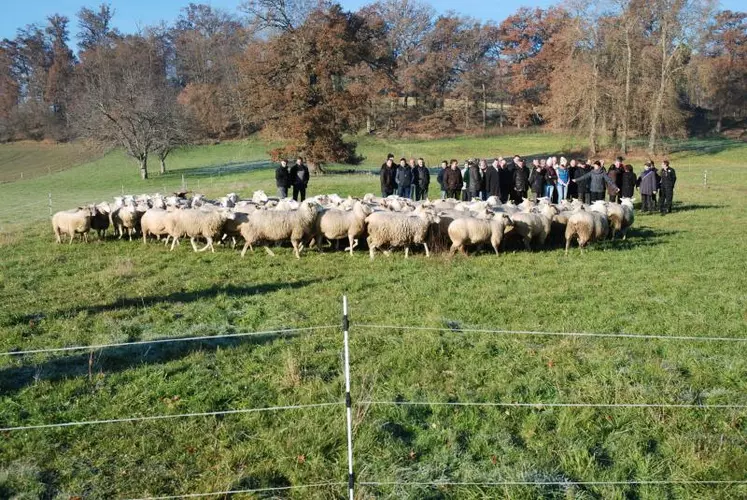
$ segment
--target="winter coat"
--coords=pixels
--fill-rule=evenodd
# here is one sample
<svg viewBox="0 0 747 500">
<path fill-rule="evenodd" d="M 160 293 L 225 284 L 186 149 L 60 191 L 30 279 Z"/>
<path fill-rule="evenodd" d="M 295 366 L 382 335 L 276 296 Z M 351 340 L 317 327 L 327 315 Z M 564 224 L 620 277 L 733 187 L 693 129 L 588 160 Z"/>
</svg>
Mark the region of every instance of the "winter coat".
<svg viewBox="0 0 747 500">
<path fill-rule="evenodd" d="M 621 174 L 621 191 L 620 193 L 621 197 L 633 197 L 636 183 L 636 174 L 632 171 L 623 171 Z"/>
<path fill-rule="evenodd" d="M 583 180 L 588 178 L 590 181 L 590 192 L 597 193 L 604 193 L 605 189 L 605 184 L 608 186 L 615 186 L 612 180 L 603 170 L 592 170 L 576 180 Z M 611 190 L 616 192 L 616 186 Z"/>
<path fill-rule="evenodd" d="M 396 182 L 399 187 L 408 187 L 412 185 L 413 181 L 413 173 L 412 169 L 408 166 L 400 166 L 397 171 L 396 176 Z"/>
<path fill-rule="evenodd" d="M 661 169 L 659 174 L 661 179 L 660 184 L 662 191 L 671 191 L 674 189 L 676 181 L 676 175 L 675 170 L 670 167 Z"/>
<path fill-rule="evenodd" d="M 283 188 L 288 189 L 291 185 L 291 180 L 290 173 L 287 167 L 280 166 L 276 169 L 275 173 L 276 187 L 279 188 Z"/>
<path fill-rule="evenodd" d="M 306 188 L 308 184 L 310 176 L 308 168 L 305 164 L 299 165 L 294 165 L 290 170 L 290 178 L 292 185 L 302 188 Z"/>
<path fill-rule="evenodd" d="M 580 166 L 576 168 L 573 179 L 575 180 L 578 188 L 578 194 L 583 195 L 589 191 L 589 180 L 584 176 L 593 170 L 589 167 L 584 167 Z"/>
<path fill-rule="evenodd" d="M 557 183 L 557 174 L 554 167 L 546 167 L 544 170 L 545 185 L 550 185 L 555 186 Z"/>
<path fill-rule="evenodd" d="M 439 184 L 441 191 L 445 191 L 446 189 L 444 183 L 444 174 L 447 169 L 441 168 L 440 168 L 438 173 L 437 174 L 437 183 Z"/>
<path fill-rule="evenodd" d="M 489 196 L 495 196 L 500 197 L 501 189 L 500 169 L 496 169 L 495 167 L 489 166 L 486 172 L 485 179 L 485 190 Z"/>
<path fill-rule="evenodd" d="M 485 179 L 484 172 L 477 165 L 473 165 L 469 170 L 469 183 L 468 188 L 471 193 L 477 193 L 485 190 Z"/>
<path fill-rule="evenodd" d="M 570 172 L 568 168 L 558 168 L 556 171 L 558 182 L 558 184 L 568 185 L 570 181 Z"/>
<path fill-rule="evenodd" d="M 429 169 L 425 166 L 419 166 L 415 168 L 417 173 L 416 180 L 417 186 L 421 189 L 427 189 L 429 185 L 430 181 L 430 173 Z"/>
<path fill-rule="evenodd" d="M 531 186 L 532 191 L 539 194 L 543 192 L 545 181 L 545 172 L 543 168 L 538 170 L 535 166 L 532 171 L 529 177 L 529 183 Z"/>
<path fill-rule="evenodd" d="M 658 189 L 658 175 L 654 169 L 652 169 L 642 172 L 637 181 L 641 195 L 652 195 L 656 193 Z"/>
<path fill-rule="evenodd" d="M 529 174 L 530 176 L 529 169 L 525 166 L 521 168 L 517 166 L 514 170 L 512 178 L 513 182 L 513 186 L 516 191 L 521 192 L 527 191 L 528 184 Z"/>
<path fill-rule="evenodd" d="M 617 190 L 620 186 L 620 180 L 621 172 L 618 168 L 613 165 L 609 170 L 607 174 L 613 184 L 608 184 L 607 188 L 608 194 L 613 195 L 615 194 Z M 592 190 L 591 190 L 595 192 L 599 191 Z"/>
<path fill-rule="evenodd" d="M 395 184 L 395 174 L 394 165 L 391 168 L 384 164 L 381 166 L 380 177 L 381 191 L 393 191 Z"/>
<path fill-rule="evenodd" d="M 450 191 L 461 190 L 463 181 L 462 174 L 458 168 L 454 169 L 450 167 L 444 171 L 443 180 L 445 190 Z"/>
</svg>

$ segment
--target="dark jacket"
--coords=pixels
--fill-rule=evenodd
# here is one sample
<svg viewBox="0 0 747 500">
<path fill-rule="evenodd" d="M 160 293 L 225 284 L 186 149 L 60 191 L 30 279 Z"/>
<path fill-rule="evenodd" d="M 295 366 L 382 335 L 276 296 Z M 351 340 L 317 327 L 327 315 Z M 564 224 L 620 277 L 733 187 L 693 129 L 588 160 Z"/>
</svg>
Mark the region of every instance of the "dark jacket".
<svg viewBox="0 0 747 500">
<path fill-rule="evenodd" d="M 499 167 L 498 172 L 499 179 L 500 191 L 502 195 L 507 196 L 510 192 L 513 180 L 513 172 L 511 168 L 507 165 L 503 168 Z"/>
<path fill-rule="evenodd" d="M 530 173 L 528 167 L 525 166 L 520 168 L 518 166 L 514 169 L 512 178 L 513 182 L 513 186 L 516 191 L 521 192 L 526 191 L 528 186 L 528 181 Z"/>
<path fill-rule="evenodd" d="M 472 193 L 477 193 L 485 190 L 485 176 L 483 171 L 476 165 L 470 166 L 469 181 L 468 190 Z"/>
<path fill-rule="evenodd" d="M 674 189 L 676 181 L 676 175 L 675 170 L 670 167 L 669 169 L 662 168 L 659 174 L 661 179 L 660 186 L 663 191 L 671 191 Z"/>
<path fill-rule="evenodd" d="M 395 184 L 395 174 L 394 165 L 390 168 L 385 164 L 382 165 L 380 172 L 381 191 L 393 191 Z"/>
<path fill-rule="evenodd" d="M 448 167 L 446 169 L 442 168 L 440 168 L 437 174 L 437 183 L 439 184 L 441 191 L 445 191 L 446 189 L 444 183 L 444 174 Z"/>
<path fill-rule="evenodd" d="M 308 168 L 305 164 L 299 165 L 295 164 L 290 170 L 290 180 L 293 186 L 302 188 L 306 188 L 308 184 L 310 176 Z"/>
<path fill-rule="evenodd" d="M 429 185 L 430 181 L 430 173 L 429 169 L 425 166 L 418 166 L 415 171 L 416 173 L 416 180 L 417 186 L 421 189 L 427 189 Z"/>
<path fill-rule="evenodd" d="M 291 180 L 290 173 L 287 167 L 283 168 L 282 166 L 278 166 L 275 172 L 276 187 L 288 189 L 291 185 Z"/>
<path fill-rule="evenodd" d="M 655 194 L 658 189 L 658 173 L 653 169 L 648 170 L 644 170 L 638 178 L 636 183 L 639 187 L 640 195 L 650 195 Z"/>
<path fill-rule="evenodd" d="M 447 191 L 461 190 L 463 182 L 462 174 L 459 168 L 453 169 L 450 167 L 444 171 L 443 180 L 444 186 Z"/>
<path fill-rule="evenodd" d="M 575 170 L 573 178 L 576 182 L 577 188 L 578 193 L 582 195 L 589 192 L 589 179 L 584 177 L 588 173 L 592 171 L 591 167 L 582 166 L 578 166 Z"/>
<path fill-rule="evenodd" d="M 399 187 L 408 187 L 412 185 L 413 181 L 413 174 L 412 169 L 408 166 L 401 166 L 397 169 L 396 178 L 396 182 Z"/>
<path fill-rule="evenodd" d="M 621 180 L 621 191 L 620 193 L 621 197 L 625 197 L 630 198 L 634 196 L 634 192 L 636 184 L 636 174 L 632 171 L 623 171 L 620 176 Z"/>
<path fill-rule="evenodd" d="M 493 196 L 500 197 L 501 191 L 501 175 L 500 168 L 497 169 L 490 165 L 487 169 L 485 177 L 485 190 L 489 196 Z"/>
<path fill-rule="evenodd" d="M 583 180 L 588 178 L 590 181 L 590 191 L 594 193 L 604 193 L 605 189 L 605 184 L 608 186 L 614 186 L 614 182 L 612 180 L 602 169 L 596 170 L 592 170 L 576 180 Z M 616 191 L 616 187 L 612 187 L 612 191 Z"/>
<path fill-rule="evenodd" d="M 554 168 L 555 167 L 548 167 L 544 169 L 545 184 L 547 185 L 551 185 L 555 186 L 557 183 L 557 174 Z"/>
<path fill-rule="evenodd" d="M 543 192 L 545 181 L 545 169 L 538 169 L 536 166 L 532 171 L 529 177 L 529 183 L 533 192 L 540 194 Z"/>
<path fill-rule="evenodd" d="M 618 190 L 614 188 L 619 188 L 621 184 L 621 172 L 618 168 L 613 165 L 609 169 L 607 174 L 613 184 L 608 184 L 607 188 L 608 194 L 613 195 Z"/>
</svg>

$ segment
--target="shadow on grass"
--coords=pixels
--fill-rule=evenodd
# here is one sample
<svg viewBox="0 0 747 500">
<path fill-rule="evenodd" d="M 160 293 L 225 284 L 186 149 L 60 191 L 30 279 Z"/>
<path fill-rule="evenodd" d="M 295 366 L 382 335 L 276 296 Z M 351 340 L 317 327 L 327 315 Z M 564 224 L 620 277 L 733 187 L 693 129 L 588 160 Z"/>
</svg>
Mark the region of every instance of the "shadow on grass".
<svg viewBox="0 0 747 500">
<path fill-rule="evenodd" d="M 277 166 L 268 160 L 257 160 L 259 161 L 240 162 L 228 163 L 219 165 L 207 166 L 169 171 L 161 177 L 165 179 L 169 177 L 179 178 L 183 175 L 189 177 L 219 177 L 223 175 L 246 173 L 258 170 L 269 169 Z"/>
<path fill-rule="evenodd" d="M 698 211 L 702 210 L 717 209 L 725 208 L 725 205 L 709 204 L 684 204 L 680 202 L 673 202 L 673 213 L 680 212 Z"/>
<path fill-rule="evenodd" d="M 11 316 L 3 326 L 9 326 L 27 323 L 31 321 L 37 321 L 48 316 L 73 317 L 84 311 L 89 314 L 95 314 L 130 308 L 144 308 L 164 303 L 179 304 L 189 303 L 205 299 L 210 299 L 222 294 L 232 297 L 249 296 L 271 293 L 280 290 L 302 288 L 322 280 L 323 279 L 305 280 L 294 282 L 282 282 L 248 286 L 236 286 L 232 285 L 222 286 L 217 285 L 206 289 L 191 291 L 180 291 L 165 295 L 159 295 L 121 298 L 112 303 L 96 305 L 85 306 L 47 312 L 40 311 L 22 315 Z"/>
<path fill-rule="evenodd" d="M 51 359 L 37 364 L 5 368 L 0 370 L 0 394 L 7 395 L 39 381 L 57 381 L 69 378 L 89 376 L 95 381 L 99 372 L 108 374 L 115 373 L 146 364 L 161 364 L 186 357 L 195 352 L 213 352 L 219 349 L 233 348 L 244 345 L 263 345 L 284 337 L 294 336 L 293 332 L 281 336 L 272 334 L 247 337 L 206 339 L 197 341 L 173 342 L 161 344 L 144 344 L 105 348 L 97 357 L 91 351 L 80 354 Z M 172 338 L 189 338 L 187 337 L 168 337 Z"/>
</svg>

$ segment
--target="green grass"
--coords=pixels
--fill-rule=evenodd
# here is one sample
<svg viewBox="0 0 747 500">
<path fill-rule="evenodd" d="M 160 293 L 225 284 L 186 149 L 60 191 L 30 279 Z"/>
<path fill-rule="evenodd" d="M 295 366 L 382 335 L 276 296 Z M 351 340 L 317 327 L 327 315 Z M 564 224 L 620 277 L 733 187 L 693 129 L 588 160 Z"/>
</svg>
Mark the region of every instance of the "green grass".
<svg viewBox="0 0 747 500">
<path fill-rule="evenodd" d="M 185 244 L 172 253 L 154 243 L 115 241 L 55 246 L 47 221 L 29 222 L 0 234 L 0 351 L 258 331 L 339 323 L 341 295 L 350 297 L 353 400 L 397 401 L 747 404 L 747 361 L 742 343 L 543 337 L 365 328 L 361 324 L 482 327 L 492 329 L 746 337 L 747 317 L 745 181 L 741 159 L 747 148 L 732 145 L 717 152 L 672 155 L 678 178 L 676 212 L 668 216 L 638 216 L 626 242 L 607 242 L 566 258 L 558 248 L 449 258 L 416 256 L 405 262 L 401 252 L 370 262 L 366 253 L 305 253 L 299 262 L 286 247 L 273 259 L 260 251 L 243 258 L 223 247 L 214 254 L 194 254 Z M 413 407 L 373 406 L 355 407 L 355 460 L 359 481 L 505 481 L 746 480 L 746 410 Z M 2 433 L 0 437 L 0 498 L 126 498 L 346 480 L 344 406 L 326 408 Z M 335 329 L 296 335 L 179 343 L 0 359 L 0 427 L 70 421 L 342 401 L 341 333 Z M 361 498 L 745 498 L 745 486 L 504 487 L 360 487 Z M 45 178 L 2 186 L 4 199 L 70 181 L 71 204 L 119 191 L 117 184 L 127 179 L 130 192 L 153 192 L 159 179 L 139 185 L 134 165 L 111 155 L 102 160 Z M 263 157 L 262 145 L 248 141 L 178 153 L 172 163 L 177 172 Z M 453 146 L 531 154 L 563 146 L 564 138 L 527 137 L 453 140 Z M 335 175 L 312 179 L 312 191 L 360 194 L 377 189 L 377 177 Z M 244 193 L 272 187 L 272 171 L 258 170 L 214 178 L 214 195 L 236 186 Z M 289 492 L 291 498 L 341 498 L 344 486 Z M 448 144 L 434 141 L 411 147 L 431 157 L 443 154 Z M 397 149 L 391 144 L 361 144 L 373 160 Z M 710 189 L 702 188 L 702 171 L 708 168 Z"/>
<path fill-rule="evenodd" d="M 90 161 L 103 155 L 103 148 L 86 143 L 58 144 L 43 142 L 22 141 L 0 145 L 0 183 L 13 182 L 21 180 L 34 178 L 58 172 L 77 166 L 83 162 Z"/>
</svg>

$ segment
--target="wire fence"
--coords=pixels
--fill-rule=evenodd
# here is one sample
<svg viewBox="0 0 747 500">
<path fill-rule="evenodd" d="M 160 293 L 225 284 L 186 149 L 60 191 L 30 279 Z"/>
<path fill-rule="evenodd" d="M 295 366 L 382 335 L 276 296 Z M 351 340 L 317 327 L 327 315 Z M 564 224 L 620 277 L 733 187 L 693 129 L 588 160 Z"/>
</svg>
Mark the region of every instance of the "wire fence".
<svg viewBox="0 0 747 500">
<path fill-rule="evenodd" d="M 27 423 L 0 427 L 1 433 L 37 431 L 47 429 L 119 424 L 246 414 L 294 411 L 308 411 L 325 408 L 345 408 L 348 475 L 346 482 L 331 480 L 327 482 L 258 488 L 144 497 L 136 500 L 159 500 L 243 494 L 279 493 L 301 490 L 347 487 L 349 498 L 354 499 L 356 487 L 371 488 L 434 488 L 559 487 L 564 488 L 579 487 L 662 486 L 702 486 L 739 487 L 747 485 L 747 480 L 677 478 L 665 479 L 632 479 L 623 481 L 521 480 L 514 479 L 477 481 L 379 481 L 374 478 L 361 480 L 354 474 L 354 458 L 352 409 L 374 406 L 422 407 L 523 408 L 539 410 L 553 408 L 658 409 L 712 411 L 747 410 L 747 405 L 740 402 L 713 404 L 684 404 L 668 402 L 635 402 L 479 401 L 416 401 L 363 398 L 354 402 L 351 392 L 350 352 L 354 352 L 349 341 L 351 325 L 362 336 L 376 332 L 398 333 L 404 331 L 423 331 L 456 334 L 493 334 L 505 336 L 550 336 L 581 337 L 603 341 L 607 339 L 624 339 L 634 341 L 650 341 L 721 342 L 727 344 L 747 341 L 744 337 L 676 336 L 653 334 L 599 333 L 589 332 L 551 332 L 452 327 L 448 328 L 350 323 L 348 315 L 347 300 L 344 296 L 342 325 L 327 325 L 218 335 L 168 338 L 129 342 L 13 350 L 0 353 L 0 358 L 16 357 L 22 362 L 32 355 L 41 355 L 168 343 L 204 341 L 259 336 L 291 336 L 333 330 L 342 331 L 342 370 L 345 382 L 344 392 L 338 401 L 282 405 L 252 408 L 238 408 L 210 411 L 43 423 Z"/>
</svg>

